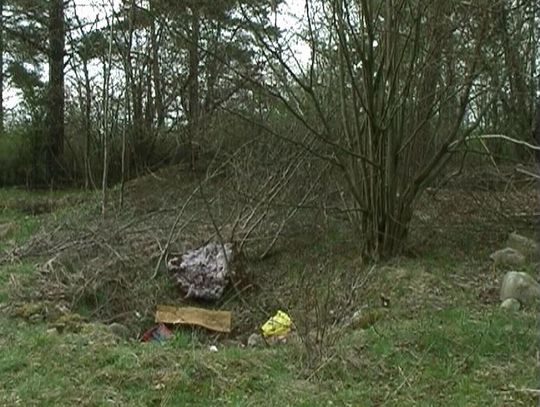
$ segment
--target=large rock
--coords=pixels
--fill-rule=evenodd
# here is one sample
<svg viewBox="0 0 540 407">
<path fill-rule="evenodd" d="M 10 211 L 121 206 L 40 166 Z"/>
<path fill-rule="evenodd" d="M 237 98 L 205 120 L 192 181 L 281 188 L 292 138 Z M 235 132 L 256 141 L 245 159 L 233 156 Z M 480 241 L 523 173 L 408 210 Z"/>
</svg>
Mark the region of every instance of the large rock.
<svg viewBox="0 0 540 407">
<path fill-rule="evenodd" d="M 229 264 L 231 263 L 233 256 L 232 244 L 227 243 L 223 245 L 211 242 L 206 245 L 194 250 L 189 251 L 179 257 L 173 257 L 167 262 L 167 267 L 180 287 L 185 293 L 185 298 L 194 298 L 208 300 L 216 300 L 220 298 L 229 282 L 230 276 L 230 269 Z"/>
<path fill-rule="evenodd" d="M 490 258 L 493 262 L 496 267 L 517 267 L 522 266 L 526 262 L 526 258 L 522 253 L 517 250 L 510 247 L 503 248 L 505 249 L 498 250 L 490 255 Z"/>
<path fill-rule="evenodd" d="M 513 232 L 508 237 L 507 246 L 514 249 L 518 251 L 524 255 L 529 258 L 538 258 L 540 253 L 540 246 L 534 240 L 529 238 Z"/>
<path fill-rule="evenodd" d="M 525 272 L 519 272 L 511 271 L 505 274 L 501 287 L 500 298 L 503 302 L 508 299 L 513 299 L 517 300 L 522 304 L 529 304 L 534 302 L 540 300 L 540 284 L 535 279 Z"/>
<path fill-rule="evenodd" d="M 521 308 L 521 304 L 520 303 L 517 299 L 513 298 L 509 298 L 501 302 L 500 308 L 503 309 L 511 311 L 517 311 Z"/>
</svg>

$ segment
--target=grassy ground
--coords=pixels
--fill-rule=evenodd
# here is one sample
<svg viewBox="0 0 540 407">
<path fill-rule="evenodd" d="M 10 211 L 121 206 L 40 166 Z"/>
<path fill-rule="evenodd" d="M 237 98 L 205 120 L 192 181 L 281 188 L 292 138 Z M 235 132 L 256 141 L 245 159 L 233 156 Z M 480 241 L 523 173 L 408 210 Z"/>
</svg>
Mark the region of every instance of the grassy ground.
<svg viewBox="0 0 540 407">
<path fill-rule="evenodd" d="M 530 308 L 513 314 L 499 310 L 497 292 L 502 270 L 496 277 L 488 266 L 487 253 L 500 247 L 475 246 L 473 235 L 466 246 L 455 234 L 447 240 L 432 240 L 415 247 L 413 255 L 372 267 L 360 263 L 346 232 L 332 224 L 320 233 L 288 236 L 271 257 L 263 261 L 247 260 L 244 265 L 244 280 L 218 306 L 234 310 L 234 334 L 226 338 L 188 329 L 176 331 L 173 339 L 164 343 L 144 343 L 114 335 L 105 323 L 110 316 L 104 308 L 114 308 L 116 313 L 136 311 L 143 315 L 139 320 L 122 319 L 134 336 L 150 325 L 153 304 L 174 301 L 176 293 L 164 275 L 136 290 L 128 280 L 143 282 L 153 273 L 154 258 L 139 269 L 123 256 L 142 250 L 126 237 L 106 240 L 99 230 L 127 230 L 125 220 L 136 215 L 140 240 L 148 249 L 151 245 L 141 231 L 149 229 L 142 217 L 161 207 L 163 195 L 145 196 L 144 180 L 127 190 L 127 203 L 138 203 L 126 210 L 126 217 L 93 224 L 89 220 L 99 218 L 98 198 L 89 193 L 28 193 L 15 190 L 0 190 L 0 223 L 12 222 L 15 227 L 0 243 L 0 320 L 0 405 L 30 405 L 221 406 L 348 406 L 535 406 L 538 367 L 536 311 Z M 278 346 L 253 348 L 242 347 L 249 334 L 279 307 L 287 310 L 298 325 L 299 338 Z M 89 228 L 99 245 L 74 246 L 82 253 L 62 257 L 62 272 L 39 245 L 27 243 L 50 229 L 61 230 L 63 239 L 52 233 L 48 235 L 53 242 L 80 241 Z M 94 291 L 94 300 L 68 291 L 69 276 L 89 269 L 99 269 L 108 285 L 90 285 L 81 291 Z M 363 325 L 346 328 L 335 328 L 358 308 L 375 317 Z M 59 304 L 82 316 L 83 320 L 58 325 Z M 67 279 L 60 294 L 45 296 L 52 276 Z M 135 297 L 155 295 L 151 298 L 126 299 L 120 285 L 127 285 Z M 380 293 L 391 300 L 389 309 L 380 307 Z M 497 243 L 507 230 L 491 233 L 489 239 Z M 358 287 L 356 295 L 341 294 L 350 286 Z M 126 300 L 118 304 L 110 298 L 115 295 Z M 210 344 L 216 344 L 218 352 L 209 351 Z M 113 269 L 114 279 L 102 270 Z"/>
</svg>

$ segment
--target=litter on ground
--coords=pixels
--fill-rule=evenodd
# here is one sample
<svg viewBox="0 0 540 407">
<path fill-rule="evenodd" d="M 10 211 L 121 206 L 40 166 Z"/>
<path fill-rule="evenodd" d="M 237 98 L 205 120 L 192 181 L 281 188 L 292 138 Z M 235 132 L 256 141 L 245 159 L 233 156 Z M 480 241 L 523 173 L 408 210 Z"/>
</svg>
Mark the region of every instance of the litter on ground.
<svg viewBox="0 0 540 407">
<path fill-rule="evenodd" d="M 278 310 L 276 314 L 267 321 L 261 328 L 262 333 L 264 337 L 271 337 L 284 336 L 288 334 L 291 330 L 292 324 L 292 320 L 285 312 Z"/>
<path fill-rule="evenodd" d="M 155 316 L 155 321 L 159 323 L 190 325 L 200 326 L 209 330 L 218 332 L 231 333 L 231 312 L 227 311 L 218 311 L 192 307 L 179 307 L 163 305 L 158 305 Z"/>
</svg>

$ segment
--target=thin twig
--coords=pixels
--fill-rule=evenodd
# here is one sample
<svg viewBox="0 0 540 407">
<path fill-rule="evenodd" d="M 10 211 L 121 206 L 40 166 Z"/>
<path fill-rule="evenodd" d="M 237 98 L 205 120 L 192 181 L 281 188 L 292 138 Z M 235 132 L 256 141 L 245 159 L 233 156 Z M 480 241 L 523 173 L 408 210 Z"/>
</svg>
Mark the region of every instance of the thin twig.
<svg viewBox="0 0 540 407">
<path fill-rule="evenodd" d="M 168 252 L 171 242 L 175 233 L 176 228 L 188 205 L 192 199 L 199 190 L 199 185 L 193 191 L 188 198 L 184 203 L 177 215 L 169 232 L 168 238 L 164 248 L 161 252 L 160 256 L 156 264 L 153 275 L 152 274 L 151 279 L 155 279 L 156 277 L 162 262 L 165 256 Z"/>
</svg>

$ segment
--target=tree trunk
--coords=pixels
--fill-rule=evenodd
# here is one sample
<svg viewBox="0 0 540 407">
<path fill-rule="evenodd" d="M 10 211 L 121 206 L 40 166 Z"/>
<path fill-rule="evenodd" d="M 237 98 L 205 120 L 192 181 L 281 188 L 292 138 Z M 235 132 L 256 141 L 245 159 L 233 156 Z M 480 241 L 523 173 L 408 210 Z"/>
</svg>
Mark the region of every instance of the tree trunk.
<svg viewBox="0 0 540 407">
<path fill-rule="evenodd" d="M 189 90 L 188 113 L 189 138 L 191 158 L 191 167 L 195 170 L 196 152 L 194 143 L 198 137 L 200 108 L 199 91 L 199 64 L 200 60 L 199 49 L 200 25 L 200 17 L 198 8 L 195 6 L 191 7 L 192 17 L 189 50 Z"/>
<path fill-rule="evenodd" d="M 216 107 L 216 94 L 215 90 L 218 73 L 219 59 L 221 55 L 219 48 L 221 39 L 221 32 L 222 30 L 220 22 L 218 21 L 214 30 L 215 31 L 214 44 L 214 55 L 210 54 L 206 66 L 207 77 L 206 78 L 206 98 L 204 104 L 204 110 L 203 115 L 209 115 Z"/>
<path fill-rule="evenodd" d="M 4 6 L 4 0 L 0 0 L 0 136 L 2 136 L 4 132 L 4 109 L 3 105 L 4 87 L 4 71 L 3 67 L 4 57 L 4 35 L 3 37 L 4 29 L 4 20 L 3 16 Z"/>
<path fill-rule="evenodd" d="M 513 43 L 508 27 L 509 23 L 508 11 L 505 2 L 499 2 L 498 6 L 499 18 L 499 27 L 503 49 L 504 61 L 510 91 L 508 97 L 510 100 L 509 107 L 510 113 L 508 116 L 513 120 L 509 130 L 512 131 L 511 136 L 521 140 L 530 128 L 530 119 L 534 114 L 534 105 L 527 104 L 528 93 L 525 79 L 526 71 L 524 68 L 526 66 L 521 59 L 520 53 L 517 44 Z"/>
<path fill-rule="evenodd" d="M 53 184 L 60 175 L 64 143 L 64 55 L 65 41 L 64 18 L 64 0 L 51 0 L 50 4 L 49 27 L 49 82 L 47 112 L 47 131 L 46 172 L 46 180 L 49 184 Z"/>
<path fill-rule="evenodd" d="M 151 32 L 152 64 L 152 75 L 154 84 L 155 98 L 155 110 L 157 118 L 157 126 L 159 130 L 163 126 L 165 119 L 162 91 L 161 88 L 161 76 L 159 60 L 159 45 L 158 36 L 156 30 L 157 20 L 152 21 Z M 152 10 L 152 2 L 150 2 L 151 12 Z"/>
<path fill-rule="evenodd" d="M 91 118 L 91 112 L 92 90 L 87 60 L 83 61 L 84 84 L 85 94 L 84 107 L 85 139 L 84 149 L 85 183 L 85 188 L 89 189 L 91 184 L 95 189 L 95 184 L 93 178 L 91 160 L 92 155 L 90 149 L 92 119 Z"/>
<path fill-rule="evenodd" d="M 102 205 L 101 212 L 103 217 L 105 217 L 106 213 L 108 197 L 108 184 L 109 150 L 109 139 L 112 132 L 112 128 L 110 125 L 110 120 L 112 116 L 110 108 L 110 98 L 111 94 L 110 89 L 110 84 L 112 65 L 113 35 L 114 37 L 114 18 L 111 18 L 109 26 L 108 52 L 106 58 L 103 62 L 103 119 L 102 123 L 103 143 L 103 162 L 102 185 Z"/>
<path fill-rule="evenodd" d="M 535 135 L 536 144 L 540 146 L 540 98 L 538 98 L 537 103 L 536 121 L 535 130 L 534 137 Z M 537 165 L 540 164 L 540 151 L 536 149 L 536 157 Z M 540 84 L 539 82 L 539 86 L 540 88 Z"/>
</svg>

